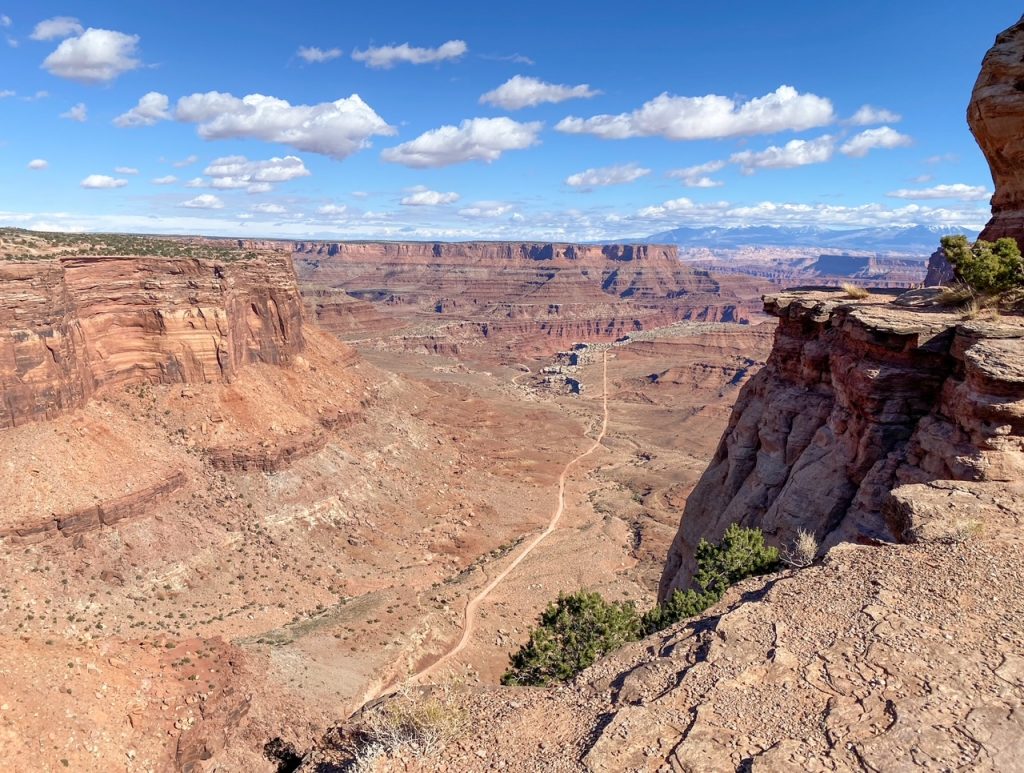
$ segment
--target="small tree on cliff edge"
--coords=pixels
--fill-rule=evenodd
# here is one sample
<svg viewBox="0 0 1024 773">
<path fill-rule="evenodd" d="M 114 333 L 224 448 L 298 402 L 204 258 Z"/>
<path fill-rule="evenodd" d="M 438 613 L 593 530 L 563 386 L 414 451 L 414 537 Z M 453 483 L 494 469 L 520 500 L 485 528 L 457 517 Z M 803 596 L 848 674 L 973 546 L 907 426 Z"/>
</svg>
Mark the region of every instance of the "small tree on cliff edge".
<svg viewBox="0 0 1024 773">
<path fill-rule="evenodd" d="M 973 291 L 979 293 L 994 294 L 1024 287 L 1024 262 L 1016 240 L 1011 238 L 1001 238 L 994 242 L 979 240 L 972 246 L 965 235 L 943 236 L 941 242 L 944 253 L 953 267 L 957 277 Z"/>
</svg>

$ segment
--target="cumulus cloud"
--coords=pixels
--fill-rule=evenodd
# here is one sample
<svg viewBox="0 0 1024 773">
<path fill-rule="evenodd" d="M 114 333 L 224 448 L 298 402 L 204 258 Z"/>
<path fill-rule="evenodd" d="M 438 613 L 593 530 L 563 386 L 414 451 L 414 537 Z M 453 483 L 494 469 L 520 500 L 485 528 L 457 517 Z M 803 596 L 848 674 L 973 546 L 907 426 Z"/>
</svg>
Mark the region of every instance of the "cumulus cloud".
<svg viewBox="0 0 1024 773">
<path fill-rule="evenodd" d="M 31 170 L 44 170 L 48 168 L 48 162 L 44 159 L 33 159 L 27 164 L 27 168 Z"/>
<path fill-rule="evenodd" d="M 287 212 L 286 208 L 278 204 L 270 203 L 262 203 L 251 206 L 251 211 L 267 214 L 283 214 Z"/>
<path fill-rule="evenodd" d="M 459 200 L 460 196 L 455 192 L 439 192 L 428 189 L 424 186 L 418 186 L 410 190 L 409 194 L 400 200 L 400 204 L 407 206 L 435 206 L 454 203 Z"/>
<path fill-rule="evenodd" d="M 66 119 L 82 123 L 87 121 L 87 106 L 83 103 L 78 103 L 62 114 L 60 114 L 60 117 Z"/>
<path fill-rule="evenodd" d="M 6 15 L 0 15 L 0 27 L 10 27 L 13 23 L 10 17 Z"/>
<path fill-rule="evenodd" d="M 348 209 L 347 205 L 327 204 L 317 208 L 317 214 L 330 217 L 339 217 L 345 215 Z"/>
<path fill-rule="evenodd" d="M 11 97 L 16 96 L 16 92 L 14 90 L 4 89 L 0 91 L 0 99 L 8 98 Z"/>
<path fill-rule="evenodd" d="M 651 170 L 631 163 L 598 168 L 589 168 L 582 172 L 570 175 L 565 181 L 567 185 L 578 188 L 588 188 L 601 187 L 629 183 L 650 174 Z"/>
<path fill-rule="evenodd" d="M 224 207 L 223 201 L 213 194 L 202 194 L 183 202 L 179 206 L 184 208 L 201 209 L 220 209 Z"/>
<path fill-rule="evenodd" d="M 202 177 L 196 177 L 191 179 L 185 183 L 185 187 L 190 188 L 203 188 L 208 186 Z"/>
<path fill-rule="evenodd" d="M 138 68 L 142 63 L 136 56 L 139 37 L 110 30 L 90 28 L 78 35 L 65 39 L 43 62 L 43 68 L 54 75 L 87 84 L 93 84 L 112 81 L 123 73 Z"/>
<path fill-rule="evenodd" d="M 831 101 L 813 94 L 802 94 L 792 87 L 784 85 L 772 93 L 741 103 L 718 94 L 695 97 L 680 97 L 663 93 L 632 112 L 615 115 L 600 115 L 590 118 L 566 117 L 555 126 L 558 131 L 576 134 L 592 134 L 605 139 L 619 139 L 647 136 L 658 136 L 673 140 L 715 139 L 775 132 L 786 130 L 800 131 L 828 124 L 836 120 Z"/>
<path fill-rule="evenodd" d="M 889 110 L 882 108 L 877 108 L 870 105 L 864 105 L 849 119 L 848 123 L 856 125 L 866 125 L 890 123 L 896 123 L 902 120 L 902 116 Z"/>
<path fill-rule="evenodd" d="M 841 146 L 840 151 L 846 155 L 859 158 L 866 156 L 873 149 L 891 149 L 910 146 L 913 142 L 912 138 L 886 126 L 874 129 L 866 130 L 856 135 Z"/>
<path fill-rule="evenodd" d="M 183 168 L 191 165 L 196 163 L 200 158 L 196 155 L 192 154 L 183 159 L 177 161 L 172 164 L 175 168 Z"/>
<path fill-rule="evenodd" d="M 162 120 L 169 120 L 171 116 L 169 109 L 169 99 L 167 95 L 153 91 L 146 94 L 140 98 L 137 105 L 126 112 L 116 117 L 113 121 L 114 125 L 122 128 L 146 126 L 151 126 Z"/>
<path fill-rule="evenodd" d="M 482 95 L 479 100 L 481 104 L 491 104 L 511 111 L 544 103 L 557 103 L 576 98 L 592 98 L 602 92 L 590 88 L 587 83 L 574 86 L 548 83 L 535 78 L 516 75 L 497 88 Z"/>
<path fill-rule="evenodd" d="M 312 47 L 300 46 L 296 53 L 296 55 L 308 63 L 323 63 L 341 57 L 343 52 L 340 48 L 323 49 L 316 47 Z"/>
<path fill-rule="evenodd" d="M 469 207 L 463 208 L 458 211 L 459 215 L 465 218 L 476 219 L 493 219 L 502 217 L 513 212 L 515 206 L 503 202 L 493 201 L 481 201 L 475 203 Z"/>
<path fill-rule="evenodd" d="M 248 189 L 250 193 L 261 193 L 270 191 L 273 183 L 284 182 L 311 175 L 301 158 L 290 155 L 282 158 L 276 157 L 265 160 L 250 160 L 244 156 L 228 156 L 215 159 L 204 169 L 204 174 L 211 178 L 209 186 L 216 189 Z"/>
<path fill-rule="evenodd" d="M 901 189 L 887 193 L 888 197 L 916 200 L 954 199 L 964 201 L 981 201 L 989 199 L 992 194 L 985 186 L 973 186 L 961 183 L 954 184 L 941 184 L 925 189 Z"/>
<path fill-rule="evenodd" d="M 128 184 L 128 180 L 114 178 L 108 175 L 92 174 L 81 180 L 80 187 L 87 189 L 111 189 L 124 187 Z"/>
<path fill-rule="evenodd" d="M 384 69 L 388 69 L 399 63 L 423 64 L 460 59 L 468 50 L 467 44 L 461 40 L 451 40 L 436 48 L 427 48 L 413 47 L 406 43 L 396 46 L 369 47 L 365 50 L 355 50 L 352 54 L 353 60 L 364 62 L 368 67 Z"/>
<path fill-rule="evenodd" d="M 313 105 L 292 105 L 285 100 L 253 93 L 240 99 L 229 93 L 208 92 L 195 94 L 178 100 L 175 114 L 178 120 L 198 124 L 198 133 L 204 140 L 246 138 L 279 143 L 304 151 L 319 153 L 337 159 L 342 159 L 369 145 L 369 138 L 374 135 L 391 136 L 396 131 L 356 94 L 335 101 Z"/>
<path fill-rule="evenodd" d="M 506 117 L 494 118 L 476 118 L 463 120 L 458 127 L 447 125 L 426 132 L 413 140 L 383 151 L 381 157 L 386 161 L 416 168 L 435 168 L 475 160 L 489 163 L 499 158 L 504 151 L 524 149 L 535 144 L 543 124 L 539 122 L 521 123 Z"/>
<path fill-rule="evenodd" d="M 759 169 L 785 169 L 830 161 L 834 153 L 836 139 L 830 135 L 824 135 L 810 140 L 793 139 L 782 146 L 771 146 L 762 151 L 743 151 L 730 155 L 730 162 L 739 165 L 743 174 L 752 174 Z"/>
<path fill-rule="evenodd" d="M 73 17 L 59 16 L 42 21 L 37 24 L 30 36 L 31 40 L 42 41 L 61 39 L 80 35 L 85 31 L 78 19 Z"/>
<path fill-rule="evenodd" d="M 177 176 L 171 175 L 154 178 L 151 182 L 156 185 L 168 185 L 176 183 L 178 180 Z"/>
<path fill-rule="evenodd" d="M 114 169 L 115 173 L 119 174 L 128 175 L 137 175 L 140 171 L 136 168 L 124 166 L 119 166 Z"/>
<path fill-rule="evenodd" d="M 726 161 L 716 160 L 698 165 L 671 170 L 667 173 L 668 177 L 680 180 L 684 186 L 694 188 L 706 188 L 721 187 L 724 183 L 707 176 L 722 170 L 726 165 Z"/>
<path fill-rule="evenodd" d="M 690 199 L 685 197 L 678 198 L 666 201 L 661 204 L 644 208 L 638 211 L 639 216 L 645 218 L 659 219 L 672 214 L 695 209 L 697 205 Z"/>
</svg>

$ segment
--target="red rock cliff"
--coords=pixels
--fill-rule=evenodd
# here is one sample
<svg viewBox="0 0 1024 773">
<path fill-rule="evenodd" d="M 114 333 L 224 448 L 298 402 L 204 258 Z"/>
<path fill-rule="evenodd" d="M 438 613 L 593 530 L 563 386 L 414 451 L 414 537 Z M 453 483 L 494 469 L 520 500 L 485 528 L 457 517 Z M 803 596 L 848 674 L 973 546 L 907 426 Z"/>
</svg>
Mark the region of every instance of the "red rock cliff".
<svg viewBox="0 0 1024 773">
<path fill-rule="evenodd" d="M 178 383 L 231 381 L 239 367 L 252 362 L 286 363 L 303 348 L 302 307 L 289 257 L 269 255 L 254 259 L 227 262 L 202 259 L 155 257 L 72 257 L 0 262 L 0 428 L 54 416 L 80 405 L 102 387 L 138 383 Z"/>
<path fill-rule="evenodd" d="M 890 517 L 892 491 L 896 486 L 942 480 L 1015 482 L 1024 476 L 1024 318 L 1009 317 L 992 321 L 961 322 L 961 315 L 914 307 L 913 293 L 892 304 L 887 298 L 855 302 L 843 300 L 841 294 L 792 293 L 766 298 L 765 309 L 780 319 L 772 353 L 765 367 L 743 388 L 716 454 L 688 500 L 662 579 L 661 595 L 688 584 L 693 571 L 693 551 L 701 538 L 717 539 L 731 522 L 760 527 L 777 543 L 787 545 L 800 529 L 813 532 L 825 547 L 840 541 L 889 540 L 899 537 Z"/>
</svg>

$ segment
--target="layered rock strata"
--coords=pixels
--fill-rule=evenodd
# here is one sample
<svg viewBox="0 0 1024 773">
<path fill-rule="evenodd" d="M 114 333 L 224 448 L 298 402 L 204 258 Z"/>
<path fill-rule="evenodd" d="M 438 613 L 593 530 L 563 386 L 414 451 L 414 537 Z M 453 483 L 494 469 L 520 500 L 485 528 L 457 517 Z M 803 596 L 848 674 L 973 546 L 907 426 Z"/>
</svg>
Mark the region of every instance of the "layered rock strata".
<svg viewBox="0 0 1024 773">
<path fill-rule="evenodd" d="M 350 300 L 368 301 L 407 322 L 453 325 L 442 337 L 500 342 L 546 342 L 550 349 L 575 340 L 607 340 L 632 332 L 686 319 L 708 321 L 747 321 L 746 297 L 756 294 L 741 292 L 745 279 L 725 285 L 707 272 L 680 263 L 675 246 L 643 245 L 593 245 L 479 242 L 469 243 L 297 243 L 294 248 L 296 268 L 307 302 L 317 320 L 339 331 L 380 331 L 382 322 Z"/>
<path fill-rule="evenodd" d="M 875 298 L 860 302 L 845 301 L 838 293 L 797 292 L 765 298 L 765 310 L 779 318 L 774 348 L 766 366 L 743 388 L 716 454 L 689 499 L 661 581 L 661 596 L 690 582 L 695 547 L 701 538 L 716 539 L 730 523 L 758 526 L 778 544 L 787 545 L 801 529 L 812 532 L 826 547 L 840 541 L 889 540 L 898 537 L 885 515 L 891 490 L 898 485 L 938 480 L 1016 481 L 1024 474 L 1024 319 L 1014 318 L 967 322 L 929 307 L 929 293 L 910 293 L 893 303 Z"/>
<path fill-rule="evenodd" d="M 188 258 L 154 257 L 82 257 L 46 258 L 25 262 L 0 261 L 0 429 L 55 416 L 79 406 L 104 387 L 143 384 L 230 382 L 242 366 L 257 362 L 286 365 L 303 348 L 302 307 L 290 258 L 285 255 L 267 255 L 250 260 L 228 262 Z"/>
</svg>

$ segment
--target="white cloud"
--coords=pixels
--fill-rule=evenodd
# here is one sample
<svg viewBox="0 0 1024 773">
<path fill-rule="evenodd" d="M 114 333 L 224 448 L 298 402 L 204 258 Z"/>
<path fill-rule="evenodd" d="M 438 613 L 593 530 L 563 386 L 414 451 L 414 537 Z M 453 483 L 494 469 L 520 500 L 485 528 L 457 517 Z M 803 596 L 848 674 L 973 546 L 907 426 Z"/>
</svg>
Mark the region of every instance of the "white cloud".
<svg viewBox="0 0 1024 773">
<path fill-rule="evenodd" d="M 141 61 L 135 57 L 139 37 L 109 30 L 90 28 L 77 36 L 65 39 L 44 61 L 42 67 L 54 75 L 87 84 L 92 84 L 111 81 L 123 73 L 141 67 Z"/>
<path fill-rule="evenodd" d="M 87 121 L 87 106 L 83 103 L 78 103 L 62 114 L 60 114 L 60 117 L 66 119 L 82 123 Z"/>
<path fill-rule="evenodd" d="M 42 41 L 61 39 L 81 35 L 84 29 L 77 18 L 62 16 L 52 18 L 39 22 L 35 27 L 30 36 L 31 40 Z"/>
<path fill-rule="evenodd" d="M 223 202 L 217 196 L 210 194 L 201 194 L 192 199 L 186 200 L 179 205 L 180 207 L 196 209 L 220 209 L 224 207 Z"/>
<path fill-rule="evenodd" d="M 113 121 L 114 125 L 122 128 L 146 126 L 151 126 L 162 120 L 169 120 L 171 116 L 169 109 L 169 99 L 167 95 L 152 91 L 140 98 L 137 105 L 126 112 L 116 117 Z"/>
<path fill-rule="evenodd" d="M 318 214 L 331 217 L 339 217 L 345 215 L 348 209 L 347 205 L 327 204 L 320 207 L 316 210 Z"/>
<path fill-rule="evenodd" d="M 415 168 L 435 168 L 475 160 L 489 163 L 499 158 L 504 151 L 528 148 L 535 144 L 543 124 L 539 122 L 520 123 L 506 117 L 493 118 L 477 118 L 463 120 L 458 127 L 447 125 L 425 132 L 415 139 L 392 148 L 385 149 L 381 154 L 382 160 Z"/>
<path fill-rule="evenodd" d="M 576 98 L 592 98 L 602 92 L 590 88 L 587 83 L 574 86 L 548 83 L 535 78 L 516 75 L 497 88 L 482 95 L 479 100 L 481 104 L 488 103 L 511 111 L 544 103 L 557 103 Z"/>
<path fill-rule="evenodd" d="M 454 203 L 459 200 L 460 196 L 455 192 L 441 192 L 430 190 L 423 186 L 418 186 L 410 190 L 410 194 L 400 199 L 400 204 L 404 206 L 435 206 Z"/>
<path fill-rule="evenodd" d="M 43 159 L 33 159 L 27 164 L 27 168 L 31 170 L 43 170 L 47 169 L 49 165 L 47 161 Z"/>
<path fill-rule="evenodd" d="M 287 212 L 286 208 L 280 205 L 271 203 L 260 203 L 262 204 L 257 204 L 251 207 L 251 211 L 267 214 L 283 214 Z"/>
<path fill-rule="evenodd" d="M 342 56 L 342 50 L 338 48 L 333 48 L 325 50 L 315 47 L 310 47 L 300 46 L 296 53 L 303 60 L 308 63 L 323 63 L 338 58 Z"/>
<path fill-rule="evenodd" d="M 697 188 L 706 188 L 721 187 L 724 183 L 706 176 L 722 170 L 726 165 L 726 161 L 716 160 L 698 165 L 671 170 L 667 173 L 668 177 L 681 180 L 686 187 Z"/>
<path fill-rule="evenodd" d="M 782 146 L 771 146 L 762 151 L 743 151 L 730 155 L 730 162 L 739 165 L 743 174 L 752 174 L 759 169 L 785 169 L 830 161 L 834 153 L 836 140 L 832 135 L 824 135 L 810 140 L 793 139 Z"/>
<path fill-rule="evenodd" d="M 956 199 L 962 201 L 981 201 L 988 200 L 993 193 L 984 186 L 973 186 L 961 183 L 954 184 L 941 184 L 925 189 L 901 189 L 887 193 L 889 197 L 914 200 Z"/>
<path fill-rule="evenodd" d="M 912 182 L 918 184 L 924 184 L 930 182 L 934 179 L 934 176 L 930 174 L 922 174 L 914 177 L 909 180 Z"/>
<path fill-rule="evenodd" d="M 195 163 L 199 160 L 198 156 L 193 154 L 188 156 L 184 159 L 177 161 L 172 164 L 175 168 L 183 168 L 191 165 Z"/>
<path fill-rule="evenodd" d="M 168 185 L 176 183 L 179 179 L 173 175 L 168 175 L 153 179 L 151 182 L 156 185 Z"/>
<path fill-rule="evenodd" d="M 658 136 L 673 140 L 714 139 L 777 132 L 785 130 L 800 131 L 832 123 L 835 117 L 831 101 L 813 94 L 801 94 L 791 87 L 784 85 L 771 93 L 739 104 L 731 98 L 715 95 L 696 97 L 679 97 L 663 93 L 631 113 L 595 116 L 587 119 L 568 117 L 557 124 L 556 129 L 568 133 L 588 133 L 607 139 L 620 139 L 645 136 Z"/>
<path fill-rule="evenodd" d="M 115 173 L 119 174 L 128 175 L 137 175 L 140 171 L 136 168 L 123 166 L 119 166 L 114 169 Z"/>
<path fill-rule="evenodd" d="M 873 149 L 890 149 L 910 146 L 913 142 L 912 138 L 898 132 L 887 126 L 866 130 L 856 135 L 841 146 L 840 150 L 843 154 L 853 157 L 864 157 Z"/>
<path fill-rule="evenodd" d="M 884 108 L 876 108 L 870 105 L 864 105 L 849 119 L 848 123 L 856 125 L 867 125 L 889 123 L 896 123 L 902 120 L 902 116 Z"/>
<path fill-rule="evenodd" d="M 185 187 L 190 188 L 202 188 L 207 187 L 206 183 L 202 177 L 196 177 L 191 179 L 185 183 Z"/>
<path fill-rule="evenodd" d="M 49 92 L 42 90 L 37 90 L 33 95 L 22 97 L 21 99 L 27 102 L 33 102 L 41 100 L 49 97 Z"/>
<path fill-rule="evenodd" d="M 178 99 L 176 114 L 178 120 L 199 124 L 198 133 L 204 140 L 246 138 L 279 143 L 304 151 L 314 152 L 338 159 L 342 159 L 367 146 L 372 135 L 395 135 L 395 129 L 388 124 L 356 94 L 335 101 L 313 105 L 292 105 L 287 101 L 254 93 L 240 99 L 229 93 L 207 92 Z"/>
<path fill-rule="evenodd" d="M 388 69 L 399 63 L 424 64 L 458 59 L 468 51 L 468 45 L 463 40 L 451 40 L 436 48 L 426 48 L 412 47 L 407 43 L 396 46 L 371 47 L 363 51 L 357 50 L 353 51 L 352 56 L 354 60 L 364 62 L 367 66 L 375 68 Z"/>
<path fill-rule="evenodd" d="M 5 90 L 0 90 L 0 99 L 2 99 L 16 96 L 16 92 L 8 89 L 3 89 Z"/>
<path fill-rule="evenodd" d="M 80 186 L 87 189 L 111 189 L 125 187 L 129 182 L 124 179 L 117 179 L 107 175 L 91 174 L 81 181 Z"/>
<path fill-rule="evenodd" d="M 208 186 L 216 189 L 240 189 L 245 188 L 251 193 L 264 193 L 272 190 L 272 183 L 284 182 L 311 175 L 301 158 L 289 155 L 283 158 L 275 157 L 267 160 L 253 161 L 243 156 L 229 156 L 215 159 L 204 169 L 204 174 L 211 178 Z M 200 184 L 195 187 L 205 187 L 200 179 Z"/>
<path fill-rule="evenodd" d="M 959 157 L 955 154 L 951 153 L 945 153 L 945 154 L 929 156 L 924 161 L 925 164 L 932 165 L 943 163 L 955 163 L 959 161 Z"/>
<path fill-rule="evenodd" d="M 582 172 L 570 175 L 565 181 L 567 185 L 579 188 L 588 188 L 608 186 L 629 183 L 650 174 L 651 170 L 631 163 L 598 168 L 589 168 Z"/>
<path fill-rule="evenodd" d="M 513 205 L 501 202 L 493 201 L 480 201 L 469 207 L 463 208 L 458 211 L 459 215 L 465 218 L 478 219 L 496 219 L 512 213 L 514 209 Z"/>
<path fill-rule="evenodd" d="M 697 205 L 689 198 L 681 197 L 664 202 L 660 205 L 642 208 L 637 214 L 641 217 L 658 219 L 671 214 L 695 209 Z"/>
<path fill-rule="evenodd" d="M 12 26 L 12 21 L 10 17 L 6 15 L 0 15 L 0 27 L 6 28 Z"/>
</svg>

